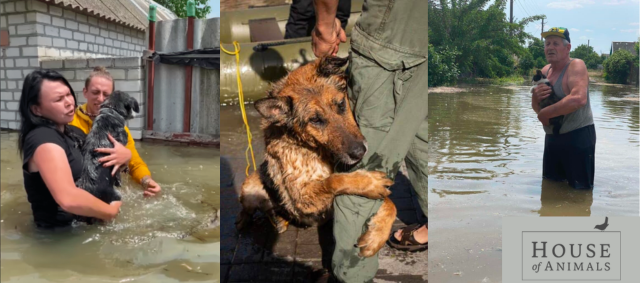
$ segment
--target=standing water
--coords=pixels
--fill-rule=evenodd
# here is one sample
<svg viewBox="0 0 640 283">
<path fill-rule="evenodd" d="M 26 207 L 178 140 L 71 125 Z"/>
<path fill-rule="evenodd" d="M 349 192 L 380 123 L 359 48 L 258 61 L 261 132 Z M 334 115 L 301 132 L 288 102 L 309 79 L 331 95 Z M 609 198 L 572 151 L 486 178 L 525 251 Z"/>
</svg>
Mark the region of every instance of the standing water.
<svg viewBox="0 0 640 283">
<path fill-rule="evenodd" d="M 637 216 L 639 204 L 639 121 L 638 88 L 619 85 L 590 84 L 590 97 L 597 137 L 595 161 L 595 182 L 593 191 L 576 191 L 566 184 L 543 180 L 541 176 L 545 134 L 531 106 L 529 87 L 513 87 L 477 86 L 458 93 L 429 93 L 429 130 L 430 134 L 429 179 L 430 248 L 429 259 L 429 279 L 434 282 L 501 282 L 502 252 L 501 246 L 502 216 Z"/>
<path fill-rule="evenodd" d="M 2 132 L 1 137 L 1 242 L 1 281 L 6 283 L 21 282 L 45 283 L 52 282 L 217 282 L 220 277 L 220 229 L 215 220 L 220 204 L 220 153 L 218 149 L 195 147 L 172 146 L 153 143 L 136 142 L 136 146 L 143 160 L 147 163 L 154 179 L 162 188 L 162 193 L 156 197 L 144 198 L 140 186 L 126 177 L 120 191 L 123 196 L 123 205 L 116 220 L 105 225 L 87 225 L 79 224 L 65 231 L 45 232 L 37 230 L 33 222 L 31 209 L 24 190 L 20 156 L 17 150 L 17 134 Z"/>
</svg>

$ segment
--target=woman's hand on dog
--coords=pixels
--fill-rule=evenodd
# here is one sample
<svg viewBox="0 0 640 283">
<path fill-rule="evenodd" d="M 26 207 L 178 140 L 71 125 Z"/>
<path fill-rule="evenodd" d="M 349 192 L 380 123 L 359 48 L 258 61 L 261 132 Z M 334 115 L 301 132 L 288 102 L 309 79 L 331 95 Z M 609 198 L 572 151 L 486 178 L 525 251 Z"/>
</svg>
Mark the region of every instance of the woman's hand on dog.
<svg viewBox="0 0 640 283">
<path fill-rule="evenodd" d="M 147 176 L 142 179 L 142 184 L 145 190 L 143 194 L 144 197 L 149 197 L 154 196 L 160 192 L 161 190 L 160 186 L 149 176 Z"/>
<path fill-rule="evenodd" d="M 116 175 L 115 174 L 121 166 L 128 164 L 132 156 L 132 152 L 123 145 L 117 141 L 108 133 L 108 139 L 113 143 L 114 147 L 112 148 L 98 148 L 94 150 L 97 152 L 108 154 L 108 155 L 97 160 L 105 167 L 115 166 L 112 172 L 112 176 Z"/>
</svg>

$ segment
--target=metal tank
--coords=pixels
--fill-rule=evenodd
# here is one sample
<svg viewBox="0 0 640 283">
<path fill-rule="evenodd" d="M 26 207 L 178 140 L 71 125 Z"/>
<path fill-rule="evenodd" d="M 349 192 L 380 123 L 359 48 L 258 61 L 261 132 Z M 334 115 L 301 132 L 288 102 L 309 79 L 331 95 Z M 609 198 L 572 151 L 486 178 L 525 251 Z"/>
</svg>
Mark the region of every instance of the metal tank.
<svg viewBox="0 0 640 283">
<path fill-rule="evenodd" d="M 240 49 L 240 73 L 245 102 L 251 102 L 265 96 L 270 84 L 285 76 L 290 71 L 306 63 L 317 59 L 312 51 L 310 37 L 286 40 L 279 40 L 256 42 L 251 42 L 249 21 L 274 17 L 283 36 L 284 36 L 290 5 L 282 5 L 273 7 L 257 8 L 239 11 L 222 12 L 220 19 L 220 39 L 222 48 L 234 53 L 233 41 L 238 41 Z M 220 103 L 223 105 L 238 104 L 238 87 L 236 71 L 236 60 L 235 55 L 229 55 L 222 50 L 221 55 L 220 78 Z M 360 16 L 363 0 L 352 0 L 352 10 L 346 32 L 348 37 L 356 21 Z M 348 57 L 349 39 L 346 43 L 341 44 L 338 56 L 343 57 Z"/>
</svg>

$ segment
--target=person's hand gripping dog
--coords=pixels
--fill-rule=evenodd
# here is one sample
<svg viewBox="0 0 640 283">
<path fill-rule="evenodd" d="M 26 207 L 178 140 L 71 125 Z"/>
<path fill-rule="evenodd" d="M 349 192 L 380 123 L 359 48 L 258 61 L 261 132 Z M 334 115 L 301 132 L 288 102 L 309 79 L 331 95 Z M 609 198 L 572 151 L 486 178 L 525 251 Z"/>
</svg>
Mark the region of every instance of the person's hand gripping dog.
<svg viewBox="0 0 640 283">
<path fill-rule="evenodd" d="M 97 152 L 108 154 L 108 155 L 99 159 L 98 161 L 103 164 L 104 168 L 105 167 L 115 166 L 114 167 L 111 173 L 113 177 L 121 166 L 128 164 L 132 156 L 131 151 L 112 137 L 111 134 L 108 134 L 108 138 L 114 146 L 113 148 L 98 148 L 94 150 Z"/>
<path fill-rule="evenodd" d="M 532 90 L 532 105 L 537 106 L 541 101 L 550 96 L 550 95 L 552 91 L 550 87 L 544 84 L 541 84 L 537 86 Z M 552 117 L 547 117 L 547 115 L 548 111 L 544 111 L 544 109 L 538 111 L 538 118 L 541 123 L 545 126 L 549 126 L 549 119 Z"/>
</svg>

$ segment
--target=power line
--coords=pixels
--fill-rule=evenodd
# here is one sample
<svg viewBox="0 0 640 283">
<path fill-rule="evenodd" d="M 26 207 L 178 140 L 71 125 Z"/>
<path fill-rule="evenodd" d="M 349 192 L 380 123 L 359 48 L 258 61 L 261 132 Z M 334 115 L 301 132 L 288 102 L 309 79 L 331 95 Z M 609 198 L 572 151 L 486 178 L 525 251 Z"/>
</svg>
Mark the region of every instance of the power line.
<svg viewBox="0 0 640 283">
<path fill-rule="evenodd" d="M 525 9 L 521 2 L 522 1 L 515 1 L 518 2 L 518 3 L 525 13 L 530 17 L 531 17 L 530 13 Z"/>
<path fill-rule="evenodd" d="M 534 5 L 533 4 L 534 7 L 530 6 L 533 5 L 529 3 L 528 1 L 524 0 L 526 7 L 532 9 L 530 10 L 534 12 L 531 14 L 539 14 L 538 11 L 538 6 Z"/>
</svg>

